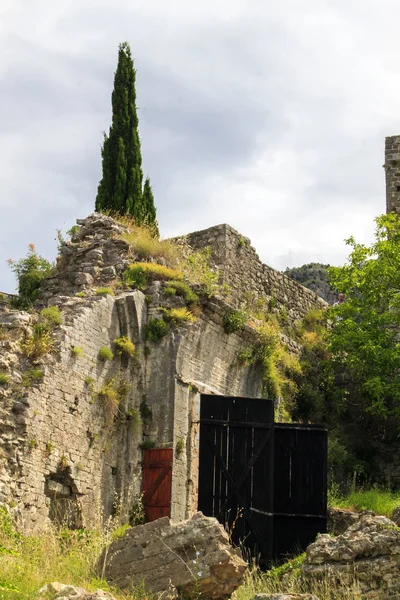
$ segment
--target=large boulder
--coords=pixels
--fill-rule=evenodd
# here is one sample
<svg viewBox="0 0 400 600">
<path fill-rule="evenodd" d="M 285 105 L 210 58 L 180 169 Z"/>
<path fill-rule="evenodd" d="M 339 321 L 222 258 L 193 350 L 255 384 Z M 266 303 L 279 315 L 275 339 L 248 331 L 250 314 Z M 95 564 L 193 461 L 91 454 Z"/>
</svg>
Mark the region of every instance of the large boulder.
<svg viewBox="0 0 400 600">
<path fill-rule="evenodd" d="M 100 559 L 99 570 L 105 577 L 109 583 L 123 589 L 143 583 L 147 592 L 167 598 L 176 598 L 179 592 L 186 597 L 192 594 L 200 595 L 202 599 L 218 599 L 230 596 L 235 589 L 242 583 L 247 566 L 241 557 L 239 551 L 230 545 L 228 535 L 215 518 L 205 516 L 200 511 L 189 519 L 175 524 L 167 517 L 129 529 L 122 539 L 113 542 Z"/>
<path fill-rule="evenodd" d="M 363 598 L 370 600 L 397 598 L 400 593 L 400 529 L 392 521 L 385 517 L 365 514 L 341 535 L 335 538 L 328 535 L 320 535 L 315 542 L 307 548 L 306 558 L 301 568 L 306 579 L 317 580 L 328 578 L 345 589 L 360 589 Z"/>
</svg>

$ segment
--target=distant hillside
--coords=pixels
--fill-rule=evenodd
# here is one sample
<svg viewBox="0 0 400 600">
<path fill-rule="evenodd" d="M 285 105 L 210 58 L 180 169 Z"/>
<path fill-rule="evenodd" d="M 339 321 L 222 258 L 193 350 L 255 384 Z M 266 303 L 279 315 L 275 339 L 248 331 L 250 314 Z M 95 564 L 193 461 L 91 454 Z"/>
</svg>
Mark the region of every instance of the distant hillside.
<svg viewBox="0 0 400 600">
<path fill-rule="evenodd" d="M 337 298 L 337 294 L 333 290 L 327 280 L 327 268 L 331 265 L 326 265 L 319 263 L 310 263 L 299 267 L 288 268 L 283 272 L 287 276 L 315 292 L 330 304 L 333 304 Z"/>
</svg>

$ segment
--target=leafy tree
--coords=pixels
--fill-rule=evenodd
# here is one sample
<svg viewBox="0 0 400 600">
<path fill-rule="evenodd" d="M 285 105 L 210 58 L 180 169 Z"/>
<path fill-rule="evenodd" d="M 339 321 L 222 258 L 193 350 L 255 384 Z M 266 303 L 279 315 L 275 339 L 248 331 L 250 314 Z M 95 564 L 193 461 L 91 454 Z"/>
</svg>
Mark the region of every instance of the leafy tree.
<svg viewBox="0 0 400 600">
<path fill-rule="evenodd" d="M 131 214 L 138 223 L 147 222 L 151 224 L 156 223 L 154 201 L 153 196 L 149 197 L 150 184 L 142 190 L 143 175 L 142 170 L 142 162 L 136 105 L 135 79 L 136 75 L 130 48 L 128 42 L 119 44 L 118 63 L 114 78 L 114 88 L 112 94 L 112 123 L 107 137 L 105 133 L 102 151 L 102 178 L 99 185 L 96 201 L 96 211 L 113 211 L 123 214 Z"/>
<path fill-rule="evenodd" d="M 377 217 L 375 241 L 369 246 L 357 243 L 351 236 L 346 242 L 352 249 L 347 264 L 342 267 L 331 267 L 329 271 L 331 284 L 339 291 L 345 293 L 345 301 L 330 309 L 331 327 L 329 338 L 329 348 L 337 371 L 341 370 L 347 374 L 350 402 L 358 402 L 358 408 L 378 422 L 391 417 L 398 418 L 400 414 L 400 387 L 399 383 L 400 367 L 400 219 L 395 213 Z"/>
<path fill-rule="evenodd" d="M 16 304 L 19 308 L 27 309 L 31 307 L 39 295 L 40 282 L 51 273 L 52 265 L 45 259 L 37 254 L 34 244 L 30 244 L 27 256 L 17 261 L 10 259 L 7 261 L 18 279 L 18 298 Z"/>
<path fill-rule="evenodd" d="M 147 224 L 154 232 L 157 236 L 159 235 L 158 226 L 156 215 L 156 210 L 154 202 L 154 198 L 149 178 L 147 177 L 145 181 L 143 192 L 142 203 L 142 210 L 141 221 Z"/>
</svg>

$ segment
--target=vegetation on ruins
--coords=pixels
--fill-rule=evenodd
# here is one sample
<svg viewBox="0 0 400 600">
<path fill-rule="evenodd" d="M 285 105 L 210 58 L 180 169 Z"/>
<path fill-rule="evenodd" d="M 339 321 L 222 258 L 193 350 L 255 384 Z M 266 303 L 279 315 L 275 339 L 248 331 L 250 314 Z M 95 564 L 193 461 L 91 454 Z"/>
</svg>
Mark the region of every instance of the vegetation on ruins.
<svg viewBox="0 0 400 600">
<path fill-rule="evenodd" d="M 114 418 L 122 401 L 126 398 L 129 390 L 129 386 L 126 379 L 120 374 L 120 375 L 107 379 L 102 387 L 98 391 L 96 395 L 103 406 L 105 415 L 106 424 L 109 426 L 113 423 Z"/>
<path fill-rule="evenodd" d="M 98 288 L 94 291 L 97 296 L 110 295 L 114 296 L 114 291 L 109 287 L 100 287 L 102 288 Z"/>
<path fill-rule="evenodd" d="M 181 279 L 183 276 L 181 272 L 175 269 L 156 263 L 137 262 L 129 266 L 124 273 L 124 282 L 130 287 L 145 290 L 148 286 L 151 279 L 163 280 L 174 279 Z"/>
<path fill-rule="evenodd" d="M 183 297 L 186 303 L 189 305 L 197 304 L 199 300 L 198 296 L 190 287 L 186 282 L 182 281 L 168 281 L 163 290 L 165 295 L 170 296 L 174 296 L 174 295 Z"/>
<path fill-rule="evenodd" d="M 138 126 L 139 125 L 136 104 L 136 91 L 135 86 L 136 74 L 129 44 L 125 42 L 119 45 L 118 63 L 114 78 L 114 88 L 112 94 L 112 122 L 108 135 L 104 133 L 104 140 L 102 150 L 102 178 L 99 184 L 96 200 L 96 210 L 101 212 L 108 211 L 131 215 L 138 224 L 145 223 L 152 229 L 154 235 L 158 235 L 158 228 L 154 200 L 149 178 L 147 178 L 143 189 L 142 159 Z"/>
<path fill-rule="evenodd" d="M 34 244 L 29 244 L 29 248 L 27 256 L 16 261 L 10 258 L 7 262 L 14 273 L 17 279 L 18 285 L 18 296 L 13 302 L 14 306 L 25 310 L 30 308 L 38 297 L 40 285 L 43 279 L 49 275 L 53 267 L 51 263 L 39 255 L 36 250 Z"/>
<path fill-rule="evenodd" d="M 0 372 L 0 385 L 7 385 L 10 381 L 10 376 L 6 373 L 4 372 Z"/>
<path fill-rule="evenodd" d="M 130 357 L 134 357 L 136 353 L 136 349 L 134 343 L 125 336 L 121 336 L 121 337 L 114 339 L 114 344 L 116 349 L 115 354 L 118 355 L 124 355 Z"/>
<path fill-rule="evenodd" d="M 31 333 L 26 333 L 23 341 L 21 342 L 20 347 L 22 354 L 26 356 L 26 357 L 35 361 L 50 353 L 55 347 L 55 342 L 52 337 L 50 329 L 46 323 L 38 322 L 33 325 L 33 329 Z"/>
<path fill-rule="evenodd" d="M 50 306 L 41 310 L 40 314 L 43 320 L 48 323 L 51 327 L 56 326 L 62 324 L 62 316 L 60 310 L 58 306 Z"/>
<path fill-rule="evenodd" d="M 156 319 L 158 318 L 149 318 L 146 328 L 146 339 L 150 341 L 159 341 L 168 334 L 169 328 L 168 324 L 162 318 Z"/>
<path fill-rule="evenodd" d="M 105 361 L 112 360 L 114 356 L 113 353 L 109 347 L 104 346 L 99 349 L 98 356 L 98 360 L 105 362 Z"/>
<path fill-rule="evenodd" d="M 71 353 L 74 358 L 77 358 L 83 356 L 84 352 L 82 347 L 78 346 L 72 346 L 71 349 Z"/>
<path fill-rule="evenodd" d="M 184 322 L 193 323 L 197 320 L 195 316 L 188 308 L 184 307 L 178 307 L 180 308 L 163 309 L 164 319 L 173 325 L 178 325 Z"/>
<path fill-rule="evenodd" d="M 230 334 L 234 333 L 242 329 L 247 322 L 249 318 L 245 311 L 241 310 L 229 309 L 225 314 L 223 318 L 223 325 L 225 333 Z"/>
</svg>

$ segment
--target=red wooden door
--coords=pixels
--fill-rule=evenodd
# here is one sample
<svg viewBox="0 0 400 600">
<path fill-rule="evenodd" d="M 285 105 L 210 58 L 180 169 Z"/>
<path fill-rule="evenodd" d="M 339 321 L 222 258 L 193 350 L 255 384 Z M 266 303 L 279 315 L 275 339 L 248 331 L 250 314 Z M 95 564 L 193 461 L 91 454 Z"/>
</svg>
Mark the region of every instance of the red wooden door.
<svg viewBox="0 0 400 600">
<path fill-rule="evenodd" d="M 171 507 L 172 469 L 173 449 L 146 449 L 144 452 L 144 462 L 143 483 L 142 487 L 143 495 L 143 501 L 146 517 L 149 522 L 165 516 L 170 516 Z"/>
</svg>

